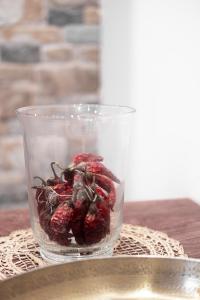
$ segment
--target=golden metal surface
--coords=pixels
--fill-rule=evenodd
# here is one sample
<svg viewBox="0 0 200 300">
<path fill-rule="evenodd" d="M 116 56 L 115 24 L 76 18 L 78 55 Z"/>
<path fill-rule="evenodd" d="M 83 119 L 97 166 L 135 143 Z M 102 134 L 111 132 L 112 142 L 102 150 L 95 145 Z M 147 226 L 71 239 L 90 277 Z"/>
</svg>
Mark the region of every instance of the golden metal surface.
<svg viewBox="0 0 200 300">
<path fill-rule="evenodd" d="M 12 279 L 6 280 L 0 283 L 0 300 L 64 300 L 68 299 L 73 300 L 131 300 L 151 299 L 164 300 L 175 299 L 179 300 L 184 299 L 200 299 L 200 260 L 175 258 L 135 257 L 117 257 L 110 258 L 81 261 L 52 266 L 15 277 Z"/>
</svg>

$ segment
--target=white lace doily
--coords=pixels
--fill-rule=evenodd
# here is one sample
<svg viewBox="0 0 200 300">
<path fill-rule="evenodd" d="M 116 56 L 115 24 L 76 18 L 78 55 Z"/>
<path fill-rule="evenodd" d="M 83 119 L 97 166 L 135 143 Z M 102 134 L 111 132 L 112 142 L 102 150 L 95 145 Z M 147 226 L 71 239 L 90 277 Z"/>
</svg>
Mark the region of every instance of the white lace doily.
<svg viewBox="0 0 200 300">
<path fill-rule="evenodd" d="M 39 251 L 38 245 L 35 241 L 31 229 L 12 232 L 9 236 L 0 238 L 0 279 L 2 280 L 12 276 L 17 275 L 36 268 L 46 266 L 49 264 L 41 258 Z M 173 239 L 169 238 L 166 234 L 143 227 L 124 224 L 121 233 L 120 238 L 114 250 L 114 255 L 157 255 L 175 257 L 182 257 L 186 256 L 182 247 L 179 242 Z"/>
</svg>

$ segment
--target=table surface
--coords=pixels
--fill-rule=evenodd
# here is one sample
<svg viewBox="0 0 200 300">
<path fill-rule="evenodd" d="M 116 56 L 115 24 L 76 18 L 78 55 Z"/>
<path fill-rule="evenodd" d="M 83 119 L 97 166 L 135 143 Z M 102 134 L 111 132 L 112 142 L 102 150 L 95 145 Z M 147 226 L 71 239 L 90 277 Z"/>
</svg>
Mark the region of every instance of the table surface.
<svg viewBox="0 0 200 300">
<path fill-rule="evenodd" d="M 178 199 L 174 200 L 147 201 L 137 202 L 131 202 L 125 203 L 124 210 L 124 222 L 135 225 L 147 226 L 152 229 L 159 230 L 166 233 L 171 237 L 179 241 L 183 245 L 185 252 L 189 257 L 200 258 L 200 206 L 189 199 Z M 20 209 L 16 210 L 0 210 L 0 236 L 7 235 L 14 230 L 27 228 L 29 225 L 29 217 L 27 209 Z"/>
</svg>

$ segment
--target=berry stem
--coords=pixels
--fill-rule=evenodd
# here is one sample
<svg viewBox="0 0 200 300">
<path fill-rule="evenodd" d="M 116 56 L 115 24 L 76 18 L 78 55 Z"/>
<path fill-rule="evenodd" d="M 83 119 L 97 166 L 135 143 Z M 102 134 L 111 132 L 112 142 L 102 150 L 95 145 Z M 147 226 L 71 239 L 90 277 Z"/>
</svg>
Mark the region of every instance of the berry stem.
<svg viewBox="0 0 200 300">
<path fill-rule="evenodd" d="M 98 195 L 96 193 L 93 200 L 93 202 L 97 202 L 96 201 L 98 197 Z"/>
<path fill-rule="evenodd" d="M 38 176 L 34 176 L 34 179 L 39 179 L 42 183 L 45 187 L 47 185 L 45 180 L 42 178 Z"/>
<path fill-rule="evenodd" d="M 55 178 L 55 179 L 59 178 L 59 177 L 56 172 L 54 166 L 60 166 L 55 162 L 51 162 L 51 167 L 53 174 Z"/>
</svg>

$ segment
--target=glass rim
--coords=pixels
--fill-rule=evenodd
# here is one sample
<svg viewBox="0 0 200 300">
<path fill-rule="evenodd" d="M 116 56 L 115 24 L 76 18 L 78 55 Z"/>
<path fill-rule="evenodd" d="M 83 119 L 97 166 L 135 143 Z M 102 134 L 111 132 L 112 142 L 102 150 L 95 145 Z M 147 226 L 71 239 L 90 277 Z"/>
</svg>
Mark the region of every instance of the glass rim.
<svg viewBox="0 0 200 300">
<path fill-rule="evenodd" d="M 111 117 L 114 116 L 121 117 L 123 116 L 132 114 L 136 112 L 136 109 L 132 107 L 128 106 L 118 105 L 96 104 L 84 104 L 78 103 L 80 104 L 56 104 L 42 105 L 26 106 L 16 109 L 16 112 L 17 116 L 26 117 L 45 118 L 63 120 L 61 119 L 66 119 L 67 117 L 64 113 L 62 114 L 48 114 L 48 109 L 54 109 L 52 108 L 59 109 L 71 109 L 80 107 L 85 108 L 89 107 L 96 108 L 102 108 L 106 110 L 110 114 L 104 115 L 105 114 L 96 115 L 96 117 L 101 118 Z M 46 110 L 46 113 L 43 112 Z M 36 114 L 36 110 L 38 111 Z"/>
</svg>

